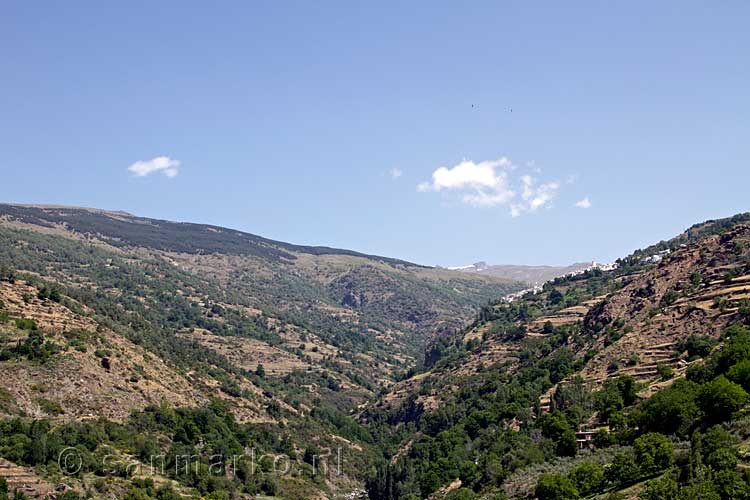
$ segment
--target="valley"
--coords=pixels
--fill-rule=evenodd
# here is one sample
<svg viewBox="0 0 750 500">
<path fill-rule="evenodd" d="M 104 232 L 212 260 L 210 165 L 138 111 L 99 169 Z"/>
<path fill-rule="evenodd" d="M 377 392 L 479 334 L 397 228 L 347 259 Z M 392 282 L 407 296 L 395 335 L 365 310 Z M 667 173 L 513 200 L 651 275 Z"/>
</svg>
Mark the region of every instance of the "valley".
<svg viewBox="0 0 750 500">
<path fill-rule="evenodd" d="M 746 488 L 738 471 L 714 464 L 709 452 L 696 450 L 695 439 L 725 439 L 736 470 L 745 468 L 747 380 L 744 369 L 750 360 L 750 215 L 699 223 L 674 238 L 625 256 L 608 268 L 586 267 L 554 278 L 510 301 L 504 299 L 534 283 L 472 272 L 426 267 L 399 260 L 324 247 L 291 245 L 224 228 L 135 217 L 126 213 L 66 207 L 0 205 L 0 474 L 9 469 L 7 484 L 30 498 L 238 498 L 416 500 L 643 498 L 656 487 L 713 488 Z M 74 449 L 81 467 L 71 473 L 58 465 L 62 450 Z M 641 462 L 655 447 L 663 451 L 656 462 Z M 166 466 L 148 470 L 156 455 Z M 700 478 L 687 473 L 703 466 Z"/>
</svg>

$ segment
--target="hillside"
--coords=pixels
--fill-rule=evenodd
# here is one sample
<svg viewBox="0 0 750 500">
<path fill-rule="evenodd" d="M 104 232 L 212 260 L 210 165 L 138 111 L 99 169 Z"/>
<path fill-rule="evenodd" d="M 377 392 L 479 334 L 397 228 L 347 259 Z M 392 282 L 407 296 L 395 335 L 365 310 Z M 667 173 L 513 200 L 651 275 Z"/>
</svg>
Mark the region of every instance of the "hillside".
<svg viewBox="0 0 750 500">
<path fill-rule="evenodd" d="M 373 500 L 538 498 L 542 500 L 583 498 L 704 498 L 644 496 L 659 488 L 717 492 L 719 500 L 750 497 L 750 485 L 740 473 L 750 466 L 748 425 L 750 394 L 750 225 L 745 215 L 695 225 L 683 234 L 618 260 L 613 270 L 593 269 L 547 281 L 542 288 L 511 300 L 502 298 L 527 286 L 520 282 L 429 267 L 341 250 L 291 245 L 217 227 L 142 219 L 124 213 L 62 207 L 0 206 L 0 476 L 33 499 L 48 495 L 118 499 L 229 498 L 364 498 L 365 492 Z M 72 447 L 81 458 L 81 469 L 66 475 L 57 464 L 61 451 Z M 179 468 L 182 456 L 191 457 L 189 471 Z M 291 473 L 278 473 L 277 462 L 282 459 Z M 149 470 L 155 455 L 165 467 Z M 102 468 L 114 456 L 115 472 Z M 715 456 L 718 441 L 728 451 Z M 212 456 L 224 458 L 212 468 Z"/>
<path fill-rule="evenodd" d="M 750 324 L 750 228 L 744 216 L 694 226 L 686 235 L 700 228 L 700 235 L 683 236 L 623 258 L 612 272 L 596 270 L 546 283 L 542 291 L 484 308 L 471 328 L 436 345 L 427 355 L 429 368 L 399 383 L 361 414 L 370 431 L 385 436 L 383 461 L 369 484 L 370 498 L 484 498 L 637 498 L 640 493 L 657 487 L 718 489 L 720 485 L 707 482 L 721 472 L 723 481 L 734 481 L 734 487 L 750 492 L 750 486 L 726 469 L 710 468 L 704 474 L 705 485 L 689 474 L 691 437 L 693 431 L 725 435 L 732 444 L 728 452 L 741 473 L 747 466 L 743 445 L 747 436 L 743 423 L 714 430 L 710 426 L 733 418 L 742 423 L 744 403 L 750 399 L 743 389 L 750 389 L 732 365 L 750 357 L 750 349 L 727 361 L 731 349 L 746 349 L 750 333 L 739 325 Z M 672 436 L 664 465 L 642 465 L 639 449 Z M 747 498 L 719 492 L 717 497 L 650 496 L 641 498 Z M 725 375 L 738 384 L 727 386 L 732 395 L 715 394 L 726 382 Z M 592 474 L 600 478 L 593 486 L 582 479 Z M 668 473 L 657 483 L 643 482 L 660 476 L 666 469 Z M 737 403 L 721 402 L 717 398 L 736 398 Z"/>
<path fill-rule="evenodd" d="M 46 424 L 50 440 L 59 440 L 66 428 L 85 425 L 88 432 L 99 432 L 103 425 L 121 429 L 132 437 L 91 443 L 87 453 L 103 453 L 103 444 L 129 454 L 150 439 L 163 453 L 210 440 L 220 447 L 232 442 L 292 456 L 302 472 L 294 477 L 255 477 L 222 484 L 199 484 L 169 473 L 160 478 L 189 493 L 220 491 L 277 493 L 282 497 L 320 498 L 361 488 L 366 463 L 374 448 L 373 438 L 348 415 L 423 359 L 424 345 L 461 329 L 472 320 L 480 306 L 497 297 L 523 288 L 521 283 L 430 268 L 398 260 L 329 248 L 292 245 L 220 227 L 145 219 L 123 213 L 80 208 L 0 205 L 0 410 L 17 429 L 0 440 L 0 453 L 15 467 L 39 464 L 29 442 L 27 452 L 13 452 L 7 436 L 21 443 L 36 431 L 24 428 L 30 417 Z M 211 425 L 179 441 L 170 426 L 142 425 L 141 419 L 178 411 L 178 420 L 215 419 L 232 423 L 216 437 Z M 317 478 L 305 461 L 305 451 L 333 456 L 339 446 L 350 456 L 343 474 Z M 119 498 L 132 484 L 122 480 L 96 494 L 103 498 Z M 93 488 L 85 475 L 72 479 L 52 476 L 82 493 Z M 52 461 L 56 446 L 36 453 Z"/>
</svg>

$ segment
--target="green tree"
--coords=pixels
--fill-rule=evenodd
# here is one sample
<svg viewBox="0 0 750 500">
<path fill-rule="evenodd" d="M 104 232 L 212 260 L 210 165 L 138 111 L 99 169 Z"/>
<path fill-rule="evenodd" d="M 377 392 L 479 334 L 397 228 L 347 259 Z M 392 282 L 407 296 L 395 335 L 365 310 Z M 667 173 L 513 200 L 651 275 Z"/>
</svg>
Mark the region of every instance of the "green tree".
<svg viewBox="0 0 750 500">
<path fill-rule="evenodd" d="M 587 496 L 591 494 L 599 492 L 604 488 L 606 481 L 603 469 L 599 464 L 588 462 L 583 462 L 571 471 L 568 476 L 578 490 L 581 495 Z"/>
<path fill-rule="evenodd" d="M 674 453 L 673 446 L 664 435 L 656 433 L 650 433 L 636 439 L 633 446 L 635 456 L 635 460 L 642 474 L 652 474 L 664 470 L 672 465 Z"/>
<path fill-rule="evenodd" d="M 709 454 L 705 459 L 705 463 L 715 471 L 733 471 L 736 469 L 738 462 L 737 454 L 734 449 L 721 448 Z"/>
<path fill-rule="evenodd" d="M 678 500 L 722 500 L 713 483 L 709 481 L 703 481 L 690 484 L 681 488 L 679 492 Z"/>
<path fill-rule="evenodd" d="M 605 476 L 612 482 L 618 485 L 627 485 L 635 482 L 640 478 L 641 473 L 639 468 L 632 453 L 622 452 L 614 456 L 612 463 L 605 469 Z"/>
<path fill-rule="evenodd" d="M 750 499 L 750 486 L 743 479 L 741 475 L 734 470 L 723 470 L 715 474 L 714 479 L 714 484 L 717 492 L 720 496 L 722 500 L 746 500 Z"/>
<path fill-rule="evenodd" d="M 657 479 L 647 482 L 643 491 L 639 496 L 639 500 L 678 500 L 679 496 L 679 488 L 677 483 L 671 478 L 666 477 Z"/>
<path fill-rule="evenodd" d="M 551 440 L 555 443 L 555 451 L 558 456 L 573 456 L 577 453 L 578 447 L 575 434 L 565 415 L 557 411 L 543 417 L 540 424 L 543 435 Z"/>
<path fill-rule="evenodd" d="M 744 406 L 748 400 L 748 393 L 740 386 L 722 375 L 702 387 L 698 395 L 698 404 L 705 416 L 706 421 L 710 422 L 719 423 L 730 420 L 734 414 Z"/>
<path fill-rule="evenodd" d="M 722 426 L 718 425 L 709 429 L 696 441 L 694 445 L 702 455 L 704 462 L 710 466 L 709 457 L 714 456 L 714 469 L 718 471 L 725 467 L 719 464 L 726 464 L 727 458 L 725 453 L 723 457 L 717 454 L 721 452 L 728 452 L 735 456 L 734 460 L 736 463 L 736 447 L 739 441 L 738 439 Z M 727 460 L 732 460 L 732 457 Z"/>
<path fill-rule="evenodd" d="M 676 434 L 683 437 L 688 436 L 691 428 L 700 415 L 700 410 L 696 401 L 700 386 L 693 382 L 685 380 L 677 380 L 669 387 L 657 393 L 640 405 L 630 416 L 631 424 L 645 431 L 656 432 L 667 435 Z"/>
<path fill-rule="evenodd" d="M 746 391 L 750 390 L 750 360 L 744 360 L 732 366 L 727 373 L 727 378 L 733 382 L 743 387 Z"/>
<path fill-rule="evenodd" d="M 726 340 L 725 344 L 716 357 L 716 366 L 718 374 L 725 373 L 734 365 L 745 360 L 750 359 L 750 334 L 747 329 L 737 325 L 732 325 L 725 331 L 724 336 Z"/>
<path fill-rule="evenodd" d="M 535 496 L 540 500 L 575 500 L 579 498 L 579 493 L 571 480 L 564 476 L 553 474 L 543 474 L 538 479 L 535 491 Z"/>
</svg>

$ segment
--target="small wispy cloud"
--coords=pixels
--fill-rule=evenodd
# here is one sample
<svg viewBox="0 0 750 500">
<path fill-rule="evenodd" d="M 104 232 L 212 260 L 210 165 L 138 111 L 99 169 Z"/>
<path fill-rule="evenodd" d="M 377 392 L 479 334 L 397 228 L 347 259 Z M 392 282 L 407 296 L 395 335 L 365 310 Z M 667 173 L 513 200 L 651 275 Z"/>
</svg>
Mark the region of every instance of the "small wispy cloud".
<svg viewBox="0 0 750 500">
<path fill-rule="evenodd" d="M 549 182 L 538 184 L 534 178 L 529 175 L 523 175 L 520 180 L 523 187 L 520 202 L 511 205 L 511 216 L 516 217 L 525 212 L 534 212 L 542 208 L 550 208 L 560 186 L 558 182 Z"/>
<path fill-rule="evenodd" d="M 403 171 L 398 168 L 394 167 L 389 172 L 390 175 L 393 180 L 395 180 L 399 178 L 403 175 Z"/>
<path fill-rule="evenodd" d="M 144 177 L 156 173 L 161 173 L 169 178 L 175 178 L 179 173 L 180 161 L 172 159 L 167 156 L 158 156 L 149 160 L 143 161 L 138 161 L 132 164 L 127 169 L 137 177 Z"/>
<path fill-rule="evenodd" d="M 516 217 L 528 212 L 534 212 L 542 208 L 550 208 L 560 187 L 560 183 L 556 181 L 538 182 L 537 179 L 528 174 L 518 177 L 517 167 L 507 156 L 499 159 L 475 163 L 467 159 L 452 167 L 441 167 L 434 171 L 431 180 L 419 184 L 416 189 L 421 192 L 456 192 L 463 203 L 476 207 L 488 207 L 507 206 L 512 217 Z M 531 161 L 526 167 L 536 174 L 542 171 Z"/>
<path fill-rule="evenodd" d="M 586 209 L 591 208 L 592 204 L 588 197 L 586 197 L 581 200 L 575 203 L 575 206 L 582 209 Z"/>
</svg>

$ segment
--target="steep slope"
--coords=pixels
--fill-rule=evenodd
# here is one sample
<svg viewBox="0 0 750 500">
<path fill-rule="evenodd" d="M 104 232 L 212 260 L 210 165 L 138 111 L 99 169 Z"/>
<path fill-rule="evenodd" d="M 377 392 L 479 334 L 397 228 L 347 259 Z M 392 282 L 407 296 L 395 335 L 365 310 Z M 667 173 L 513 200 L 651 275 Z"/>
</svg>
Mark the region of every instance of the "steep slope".
<svg viewBox="0 0 750 500">
<path fill-rule="evenodd" d="M 120 429 L 130 437 L 86 441 L 95 456 L 108 445 L 127 456 L 140 442 L 156 442 L 156 451 L 172 453 L 191 445 L 203 460 L 210 456 L 202 444 L 217 439 L 213 420 L 222 431 L 216 446 L 238 443 L 252 449 L 258 440 L 264 452 L 287 455 L 302 473 L 278 478 L 270 474 L 218 483 L 196 482 L 170 472 L 165 476 L 190 494 L 218 492 L 277 492 L 287 498 L 322 498 L 358 489 L 374 450 L 374 440 L 348 413 L 420 361 L 427 340 L 461 329 L 490 298 L 521 289 L 522 283 L 457 273 L 344 250 L 292 245 L 214 226 L 174 223 L 91 209 L 0 205 L 0 411 L 11 418 L 7 434 L 0 435 L 0 453 L 20 466 L 47 463 L 60 448 L 59 443 L 34 452 L 35 439 L 27 441 L 40 426 L 56 444 L 68 427 L 84 421 L 90 429 Z M 339 447 L 347 458 L 343 473 L 318 477 L 310 467 L 311 453 L 334 458 Z M 199 430 L 182 434 L 170 426 L 143 424 L 155 411 L 160 419 L 195 422 Z M 98 492 L 98 497 L 118 498 L 136 484 L 124 481 Z M 70 484 L 80 492 L 94 487 L 83 476 Z"/>
<path fill-rule="evenodd" d="M 361 417 L 373 434 L 384 436 L 384 460 L 368 486 L 371 499 L 440 498 L 456 494 L 458 498 L 495 498 L 495 494 L 519 498 L 531 495 L 542 472 L 571 470 L 578 462 L 558 458 L 575 454 L 576 434 L 586 448 L 598 430 L 622 431 L 613 441 L 629 447 L 640 434 L 638 425 L 624 426 L 621 411 L 664 390 L 713 350 L 731 324 L 750 322 L 750 228 L 744 216 L 698 225 L 700 235 L 679 237 L 618 261 L 618 268 L 608 272 L 597 270 L 548 282 L 542 290 L 509 303 L 502 301 L 483 309 L 473 327 L 437 343 L 427 355 L 427 370 L 397 383 L 381 399 L 364 410 Z M 618 449 L 603 446 L 588 459 L 606 465 L 613 461 Z M 626 403 L 611 394 L 629 386 Z M 561 448 L 570 438 L 573 448 Z M 618 481 L 607 483 L 616 489 Z"/>
<path fill-rule="evenodd" d="M 102 327 L 90 318 L 79 315 L 57 302 L 38 299 L 38 288 L 16 281 L 12 283 L 0 281 L 0 298 L 9 317 L 20 322 L 0 324 L 0 347 L 7 357 L 0 365 L 0 380 L 4 381 L 1 385 L 15 401 L 16 412 L 35 417 L 93 418 L 104 417 L 117 420 L 126 419 L 133 410 L 166 401 L 177 406 L 184 406 L 209 401 L 206 392 L 202 393 L 200 380 L 190 380 L 144 349 L 110 330 Z M 55 363 L 33 363 L 26 360 L 26 356 L 12 356 L 11 351 L 33 334 L 39 334 L 50 347 L 54 346 Z"/>
</svg>

